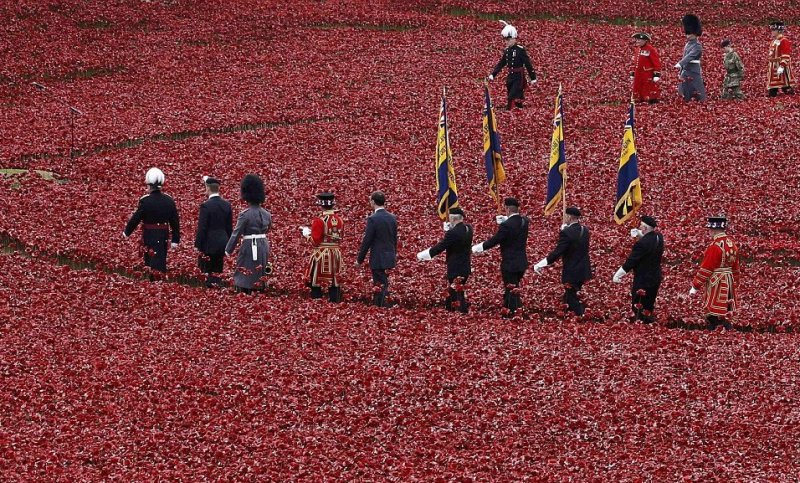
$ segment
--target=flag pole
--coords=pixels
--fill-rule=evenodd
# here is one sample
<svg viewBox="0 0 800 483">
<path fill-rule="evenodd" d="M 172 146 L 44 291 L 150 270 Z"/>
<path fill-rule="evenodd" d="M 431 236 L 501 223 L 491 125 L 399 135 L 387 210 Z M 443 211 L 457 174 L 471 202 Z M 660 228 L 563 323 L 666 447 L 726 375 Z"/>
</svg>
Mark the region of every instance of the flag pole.
<svg viewBox="0 0 800 483">
<path fill-rule="evenodd" d="M 567 202 L 567 170 L 565 166 L 562 178 L 562 218 L 566 216 Z M 564 139 L 564 125 L 563 104 L 563 100 L 562 85 L 563 84 L 559 83 L 559 105 L 561 121 L 562 137 Z M 565 153 L 565 160 L 566 158 L 566 151 Z M 565 141 L 561 140 L 564 142 L 565 147 Z"/>
<path fill-rule="evenodd" d="M 447 119 L 446 98 L 446 86 L 443 86 L 442 92 L 442 96 L 443 104 L 442 102 L 443 110 L 442 115 L 444 119 L 445 148 L 445 155 L 446 157 L 449 150 L 449 132 Z M 445 213 L 449 213 L 450 208 L 449 201 L 450 197 L 448 192 L 445 203 Z M 448 188 L 449 191 L 449 185 Z"/>
</svg>

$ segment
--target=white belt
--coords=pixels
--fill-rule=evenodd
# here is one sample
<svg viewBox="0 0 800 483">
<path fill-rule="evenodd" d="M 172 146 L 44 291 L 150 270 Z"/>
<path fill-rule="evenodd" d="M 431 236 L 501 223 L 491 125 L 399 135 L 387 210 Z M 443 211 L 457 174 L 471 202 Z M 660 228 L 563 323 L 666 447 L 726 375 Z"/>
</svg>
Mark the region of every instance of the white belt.
<svg viewBox="0 0 800 483">
<path fill-rule="evenodd" d="M 699 64 L 702 62 L 699 60 L 691 60 L 690 63 Z"/>
<path fill-rule="evenodd" d="M 251 247 L 252 257 L 253 261 L 257 261 L 258 257 L 257 242 L 258 239 L 266 239 L 266 234 L 255 234 L 249 235 L 243 237 L 244 240 L 251 240 Z"/>
</svg>

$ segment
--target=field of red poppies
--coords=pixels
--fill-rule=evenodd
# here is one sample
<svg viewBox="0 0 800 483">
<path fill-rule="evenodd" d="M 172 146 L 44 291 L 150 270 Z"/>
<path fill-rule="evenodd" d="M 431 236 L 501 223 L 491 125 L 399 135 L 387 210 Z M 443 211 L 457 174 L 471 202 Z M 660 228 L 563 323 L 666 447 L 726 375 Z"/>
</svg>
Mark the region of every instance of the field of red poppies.
<svg viewBox="0 0 800 483">
<path fill-rule="evenodd" d="M 673 65 L 682 53 L 681 2 L 541 2 L 377 1 L 226 2 L 144 1 L 84 2 L 11 1 L 1 6 L 0 104 L 3 108 L 0 176 L 0 362 L 0 473 L 4 479 L 396 479 L 679 479 L 791 480 L 799 454 L 797 392 L 800 267 L 798 141 L 800 96 L 764 96 L 769 20 L 800 21 L 800 6 L 791 1 L 697 2 L 695 10 L 705 22 L 705 71 L 710 100 L 702 105 L 678 102 Z M 442 236 L 434 209 L 433 152 L 441 87 L 447 85 L 452 146 L 461 202 L 480 242 L 494 233 L 494 207 L 486 192 L 481 156 L 481 81 L 500 58 L 499 18 L 515 22 L 540 77 L 522 112 L 497 112 L 509 180 L 500 193 L 519 197 L 532 223 L 529 257 L 538 261 L 554 245 L 561 219 L 542 217 L 553 98 L 563 84 L 570 202 L 581 207 L 593 232 L 592 254 L 596 277 L 584 289 L 589 315 L 583 322 L 563 318 L 558 267 L 525 278 L 523 317 L 499 319 L 502 291 L 495 251 L 476 257 L 468 291 L 472 312 L 465 318 L 442 311 L 444 260 L 419 264 L 413 256 Z M 630 33 L 650 31 L 664 61 L 664 103 L 637 109 L 637 137 L 646 213 L 656 216 L 667 241 L 665 274 L 654 327 L 627 323 L 628 287 L 610 281 L 630 248 L 629 228 L 611 222 L 617 161 L 629 95 Z M 275 228 L 270 235 L 276 270 L 265 293 L 253 297 L 200 289 L 193 241 L 204 173 L 221 178 L 223 192 L 239 210 L 238 181 L 250 171 L 264 177 Z M 364 305 L 371 285 L 367 270 L 347 268 L 345 303 L 334 308 L 309 301 L 301 278 L 308 251 L 297 230 L 315 215 L 314 193 L 334 190 L 348 227 L 344 247 L 347 265 L 353 262 L 372 190 L 384 189 L 400 229 L 399 266 L 391 275 L 395 308 L 383 313 Z M 744 257 L 735 332 L 716 333 L 688 330 L 701 322 L 699 300 L 685 296 L 706 242 L 705 216 L 726 212 Z M 121 231 L 143 190 L 144 171 L 159 166 L 182 217 L 183 242 L 170 256 L 167 280 L 148 283 L 136 240 L 123 241 Z M 718 42 L 731 38 L 746 65 L 745 101 L 725 102 L 716 99 L 723 73 Z M 60 99 L 78 108 L 74 157 L 70 160 L 69 114 Z M 496 104 L 503 105 L 503 79 L 491 85 Z"/>
</svg>

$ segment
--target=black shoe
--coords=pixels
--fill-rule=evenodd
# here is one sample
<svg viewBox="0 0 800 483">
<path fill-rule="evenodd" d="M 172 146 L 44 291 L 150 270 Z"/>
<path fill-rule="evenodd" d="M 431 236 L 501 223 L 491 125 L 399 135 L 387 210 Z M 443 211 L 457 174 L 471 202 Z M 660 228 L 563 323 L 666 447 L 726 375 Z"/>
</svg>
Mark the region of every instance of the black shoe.
<svg viewBox="0 0 800 483">
<path fill-rule="evenodd" d="M 335 286 L 331 286 L 329 289 L 329 302 L 334 303 L 338 303 L 342 301 L 342 295 L 341 288 Z"/>
<path fill-rule="evenodd" d="M 322 288 L 317 286 L 312 286 L 311 289 L 311 299 L 318 299 L 322 298 Z"/>
</svg>

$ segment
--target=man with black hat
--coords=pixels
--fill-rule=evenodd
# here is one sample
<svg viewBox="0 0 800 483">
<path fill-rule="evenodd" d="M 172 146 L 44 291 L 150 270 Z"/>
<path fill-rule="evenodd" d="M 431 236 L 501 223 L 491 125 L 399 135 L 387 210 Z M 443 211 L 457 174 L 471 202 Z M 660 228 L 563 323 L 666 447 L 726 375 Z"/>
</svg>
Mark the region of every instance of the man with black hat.
<svg viewBox="0 0 800 483">
<path fill-rule="evenodd" d="M 515 27 L 501 20 L 503 27 L 501 34 L 505 41 L 506 47 L 500 60 L 488 77 L 489 80 L 493 80 L 505 66 L 509 69 L 506 79 L 507 95 L 507 109 L 511 111 L 512 107 L 523 108 L 524 92 L 528 83 L 532 84 L 536 83 L 537 77 L 525 48 L 517 43 L 517 31 Z M 526 71 L 528 75 L 528 81 L 526 82 L 525 75 Z"/>
<path fill-rule="evenodd" d="M 704 305 L 705 315 L 710 331 L 721 325 L 728 330 L 732 328 L 730 318 L 735 310 L 735 288 L 739 272 L 738 249 L 732 238 L 726 234 L 727 220 L 725 215 L 708 217 L 707 227 L 712 237 L 712 243 L 706 250 L 699 269 L 693 279 L 689 295 L 693 295 L 699 291 L 704 290 Z"/>
<path fill-rule="evenodd" d="M 664 248 L 663 234 L 655 230 L 658 222 L 651 216 L 642 216 L 639 228 L 631 230 L 631 236 L 637 239 L 628 258 L 613 276 L 613 283 L 621 283 L 623 277 L 633 269 L 634 275 L 632 290 L 632 306 L 635 318 L 646 323 L 651 323 L 655 321 L 653 313 L 656 299 L 662 278 L 661 264 Z"/>
<path fill-rule="evenodd" d="M 701 60 L 703 49 L 702 44 L 697 40 L 702 34 L 702 28 L 699 17 L 687 13 L 682 20 L 683 26 L 687 42 L 686 42 L 682 58 L 675 66 L 679 71 L 679 78 L 681 82 L 678 88 L 679 94 L 687 101 L 694 99 L 698 101 L 705 101 L 707 96 L 702 75 Z"/>
<path fill-rule="evenodd" d="M 579 316 L 584 315 L 585 309 L 578 295 L 584 283 L 592 277 L 592 273 L 589 252 L 590 233 L 588 228 L 580 223 L 581 211 L 576 207 L 570 207 L 565 210 L 564 223 L 560 232 L 558 242 L 553 251 L 545 258 L 540 261 L 533 267 L 538 274 L 546 267 L 563 257 L 562 282 L 565 286 L 564 301 L 572 312 Z"/>
<path fill-rule="evenodd" d="M 773 38 L 769 50 L 768 81 L 767 87 L 769 96 L 773 97 L 777 96 L 779 88 L 786 94 L 794 94 L 794 81 L 791 68 L 791 42 L 785 36 L 785 26 L 783 22 L 774 22 L 770 26 Z"/>
<path fill-rule="evenodd" d="M 734 49 L 732 43 L 729 39 L 724 39 L 720 45 L 724 52 L 723 62 L 726 72 L 723 82 L 721 97 L 723 99 L 744 99 L 745 95 L 741 90 L 741 84 L 744 78 L 744 66 L 739 56 Z"/>
<path fill-rule="evenodd" d="M 386 195 L 380 191 L 375 191 L 370 196 L 369 203 L 374 213 L 368 217 L 361 245 L 357 257 L 357 265 L 363 265 L 368 251 L 370 255 L 369 263 L 374 286 L 373 304 L 379 307 L 387 307 L 389 281 L 386 270 L 396 267 L 397 251 L 397 224 L 396 217 L 385 209 Z"/>
<path fill-rule="evenodd" d="M 179 217 L 174 200 L 168 195 L 162 193 L 161 188 L 165 180 L 164 172 L 157 168 L 152 168 L 146 173 L 145 182 L 148 188 L 148 194 L 140 198 L 137 209 L 129 220 L 123 232 L 123 237 L 128 238 L 140 223 L 142 223 L 142 240 L 144 247 L 144 264 L 157 272 L 167 272 L 167 261 L 168 241 L 171 230 L 171 248 L 176 248 L 180 241 Z"/>
<path fill-rule="evenodd" d="M 658 52 L 651 44 L 651 35 L 641 32 L 632 35 L 636 46 L 634 62 L 634 69 L 630 72 L 630 77 L 633 83 L 633 94 L 635 102 L 641 102 L 656 103 L 660 98 L 660 89 L 659 84 L 661 76 L 661 64 Z"/>
<path fill-rule="evenodd" d="M 306 274 L 307 283 L 311 289 L 311 299 L 317 299 L 322 298 L 322 283 L 328 284 L 329 301 L 335 303 L 341 302 L 342 298 L 341 287 L 338 276 L 342 269 L 342 259 L 340 244 L 344 234 L 344 221 L 334 210 L 335 198 L 334 193 L 324 192 L 317 195 L 318 203 L 323 210 L 321 214 L 312 221 L 311 227 L 304 226 L 300 227 L 302 234 L 314 247 Z"/>
<path fill-rule="evenodd" d="M 446 302 L 446 310 L 451 311 L 469 312 L 464 292 L 464 287 L 471 272 L 471 247 L 473 235 L 473 230 L 472 226 L 464 222 L 464 211 L 460 208 L 450 208 L 449 213 L 449 221 L 444 224 L 445 236 L 438 244 L 417 254 L 417 260 L 426 262 L 441 253 L 446 252 L 447 273 L 446 277 L 448 281 L 448 298 Z"/>
<path fill-rule="evenodd" d="M 519 214 L 519 202 L 516 198 L 510 197 L 504 199 L 504 207 L 506 215 L 497 215 L 496 220 L 499 226 L 495 235 L 486 241 L 473 246 L 472 253 L 480 253 L 499 245 L 501 250 L 501 274 L 505 286 L 504 301 L 504 311 L 508 316 L 513 316 L 517 310 L 523 307 L 519 291 L 520 283 L 528 266 L 526 248 L 530 223 L 528 218 Z"/>
<path fill-rule="evenodd" d="M 232 211 L 231 204 L 220 196 L 220 181 L 216 178 L 208 176 L 203 176 L 203 180 L 207 201 L 201 204 L 195 242 L 195 246 L 200 253 L 199 260 L 199 266 L 201 271 L 206 274 L 206 287 L 219 286 L 220 280 L 217 274 L 222 272 L 226 245 L 232 233 Z"/>
</svg>

